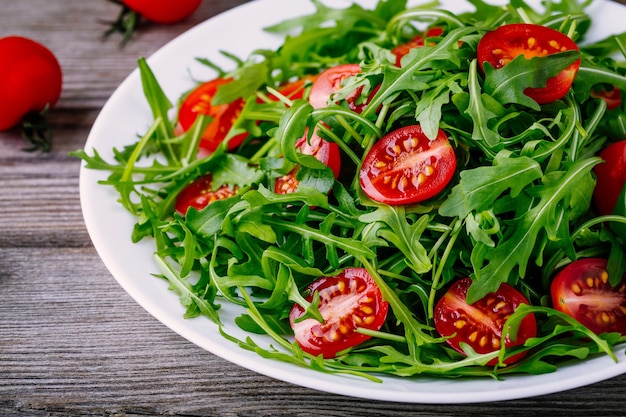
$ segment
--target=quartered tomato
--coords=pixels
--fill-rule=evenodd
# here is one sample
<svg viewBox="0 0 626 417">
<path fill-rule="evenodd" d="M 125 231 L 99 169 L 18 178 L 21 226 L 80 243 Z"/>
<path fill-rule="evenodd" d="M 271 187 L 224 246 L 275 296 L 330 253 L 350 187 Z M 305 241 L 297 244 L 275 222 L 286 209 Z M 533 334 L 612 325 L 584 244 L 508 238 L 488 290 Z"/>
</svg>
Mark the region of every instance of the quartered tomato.
<svg viewBox="0 0 626 417">
<path fill-rule="evenodd" d="M 231 187 L 224 185 L 214 190 L 213 187 L 212 176 L 208 174 L 198 178 L 181 191 L 177 197 L 175 205 L 176 210 L 181 214 L 185 215 L 190 206 L 198 210 L 202 209 L 214 201 L 231 197 L 237 194 L 237 187 Z"/>
<path fill-rule="evenodd" d="M 321 355 L 325 358 L 333 358 L 341 351 L 357 346 L 371 337 L 357 332 L 358 327 L 373 330 L 379 330 L 384 323 L 388 310 L 388 303 L 383 299 L 379 288 L 367 271 L 363 268 L 347 268 L 337 276 L 318 279 L 306 289 L 305 296 L 307 301 L 312 302 L 315 291 L 319 293 L 319 301 L 318 309 L 324 320 L 323 324 L 313 318 L 307 318 L 301 321 L 297 320 L 304 314 L 304 310 L 299 304 L 295 304 L 290 313 L 289 319 L 297 342 L 304 351 L 313 355 Z"/>
<path fill-rule="evenodd" d="M 594 167 L 594 171 L 597 177 L 597 181 L 593 196 L 594 202 L 598 210 L 601 215 L 612 214 L 621 192 L 626 183 L 626 141 L 620 141 L 611 144 L 598 154 L 605 162 Z"/>
<path fill-rule="evenodd" d="M 168 0 L 122 0 L 122 3 L 132 10 L 146 19 L 161 24 L 168 24 L 180 21 L 190 16 L 201 4 L 201 0 L 178 0 L 174 1 Z"/>
<path fill-rule="evenodd" d="M 521 54 L 526 58 L 539 57 L 572 50 L 579 50 L 578 46 L 565 34 L 547 27 L 533 24 L 518 23 L 504 25 L 492 31 L 486 33 L 479 42 L 477 49 L 478 64 L 484 69 L 484 62 L 489 62 L 494 68 L 499 69 Z M 548 80 L 545 88 L 528 88 L 524 90 L 525 94 L 540 104 L 550 103 L 564 97 L 570 89 L 580 66 L 580 59 L 561 71 L 557 76 Z"/>
<path fill-rule="evenodd" d="M 591 94 L 592 97 L 604 100 L 606 102 L 608 110 L 612 110 L 617 108 L 621 106 L 622 100 L 622 93 L 620 89 L 615 86 L 610 87 L 612 88 L 607 89 L 603 87 L 600 87 L 596 89 L 592 89 Z"/>
<path fill-rule="evenodd" d="M 444 132 L 440 130 L 436 139 L 432 141 L 427 138 L 419 125 L 411 125 L 399 129 L 388 134 L 375 143 L 364 159 L 360 172 L 360 183 L 365 194 L 373 200 L 392 205 L 408 204 L 420 202 L 429 199 L 443 190 L 453 177 L 456 167 L 456 155 Z"/>
<path fill-rule="evenodd" d="M 212 120 L 207 127 L 203 135 L 200 143 L 200 147 L 209 153 L 214 152 L 217 148 L 225 139 L 229 131 L 241 112 L 245 104 L 243 99 L 238 99 L 231 103 L 214 105 L 212 101 L 219 87 L 233 81 L 228 78 L 218 78 L 202 84 L 193 90 L 184 100 L 180 107 L 178 117 L 180 126 L 184 132 L 189 130 L 195 121 L 199 114 L 211 116 Z M 247 135 L 244 132 L 231 138 L 228 143 L 228 149 L 233 149 L 241 144 Z"/>
<path fill-rule="evenodd" d="M 417 48 L 425 46 L 426 38 L 435 37 L 440 37 L 443 33 L 443 28 L 439 27 L 433 27 L 428 29 L 424 35 L 418 35 L 408 42 L 399 45 L 391 49 L 392 54 L 396 55 L 396 66 L 401 67 L 401 59 L 410 52 L 411 49 Z"/>
<path fill-rule="evenodd" d="M 341 156 L 339 147 L 336 143 L 327 141 L 323 139 L 314 132 L 309 142 L 306 135 L 296 142 L 296 147 L 302 154 L 311 155 L 327 166 L 333 171 L 335 178 L 339 177 L 341 162 Z M 279 194 L 286 194 L 295 192 L 299 183 L 296 178 L 298 166 L 289 173 L 276 179 L 275 186 L 275 192 Z"/>
<path fill-rule="evenodd" d="M 626 336 L 626 273 L 617 287 L 612 287 L 609 283 L 609 278 L 607 270 L 607 260 L 599 258 L 587 258 L 572 262 L 557 274 L 551 285 L 551 295 L 554 308 L 571 316 L 597 334 L 605 332 L 618 332 Z"/>
<path fill-rule="evenodd" d="M 434 321 L 436 329 L 441 336 L 450 338 L 446 340 L 449 345 L 460 353 L 464 353 L 460 345 L 463 341 L 479 354 L 489 353 L 500 349 L 502 332 L 506 321 L 521 304 L 529 304 L 523 295 L 510 285 L 503 282 L 497 292 L 489 294 L 471 305 L 466 302 L 467 291 L 473 281 L 469 278 L 464 278 L 454 283 L 436 305 L 434 312 Z M 528 339 L 536 336 L 536 321 L 534 315 L 526 315 L 522 321 L 513 342 L 508 335 L 505 340 L 505 347 L 511 347 L 521 345 Z M 525 354 L 521 353 L 508 358 L 505 362 L 509 364 L 519 360 Z M 488 363 L 495 366 L 497 359 Z"/>
</svg>

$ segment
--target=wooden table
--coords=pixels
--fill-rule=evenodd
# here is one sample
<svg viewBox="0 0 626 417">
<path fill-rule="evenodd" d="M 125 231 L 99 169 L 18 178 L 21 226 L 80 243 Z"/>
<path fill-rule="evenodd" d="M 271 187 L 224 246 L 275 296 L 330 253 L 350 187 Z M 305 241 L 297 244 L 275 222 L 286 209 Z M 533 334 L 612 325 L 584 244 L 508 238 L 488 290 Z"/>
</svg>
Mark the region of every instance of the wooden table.
<svg viewBox="0 0 626 417">
<path fill-rule="evenodd" d="M 82 219 L 78 185 L 79 161 L 69 156 L 68 152 L 81 148 L 101 107 L 120 82 L 135 68 L 138 56 L 148 56 L 174 37 L 207 18 L 246 2 L 242 0 L 206 0 L 197 12 L 185 22 L 168 26 L 146 25 L 124 50 L 118 47 L 119 36 L 103 41 L 101 19 L 114 19 L 118 7 L 103 0 L 4 0 L 0 9 L 0 37 L 17 34 L 41 41 L 57 55 L 65 73 L 63 96 L 50 116 L 55 135 L 52 153 L 26 153 L 19 131 L 0 132 L 0 415 L 14 416 L 137 415 L 278 416 L 378 416 L 471 415 L 475 416 L 586 415 L 626 416 L 626 375 L 572 391 L 530 399 L 477 405 L 416 405 L 369 401 L 322 393 L 277 381 L 241 368 L 207 352 L 175 334 L 143 310 L 114 280 L 93 248 Z"/>
</svg>

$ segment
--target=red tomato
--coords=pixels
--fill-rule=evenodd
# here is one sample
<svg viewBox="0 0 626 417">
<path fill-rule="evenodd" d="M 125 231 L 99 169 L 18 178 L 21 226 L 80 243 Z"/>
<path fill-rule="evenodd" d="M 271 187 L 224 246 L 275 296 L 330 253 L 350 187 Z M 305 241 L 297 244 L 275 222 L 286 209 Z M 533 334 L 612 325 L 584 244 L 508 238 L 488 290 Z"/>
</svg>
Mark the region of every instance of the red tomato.
<svg viewBox="0 0 626 417">
<path fill-rule="evenodd" d="M 313 355 L 321 355 L 325 358 L 335 357 L 340 351 L 357 346 L 371 337 L 357 332 L 358 327 L 373 330 L 379 330 L 384 323 L 388 310 L 388 303 L 383 299 L 379 288 L 367 271 L 363 268 L 347 268 L 339 276 L 321 278 L 309 286 L 306 291 L 306 298 L 310 303 L 316 290 L 319 294 L 320 303 L 318 307 L 320 313 L 324 319 L 324 324 L 311 317 L 298 322 L 297 319 L 303 315 L 304 309 L 296 303 L 290 313 L 290 324 L 294 332 L 296 341 L 304 351 Z"/>
<path fill-rule="evenodd" d="M 566 35 L 553 29 L 539 25 L 519 23 L 504 25 L 491 32 L 487 32 L 480 40 L 477 49 L 478 61 L 482 69 L 485 62 L 489 62 L 496 69 L 503 67 L 519 55 L 523 55 L 527 59 L 538 56 L 546 56 L 551 54 L 573 50 L 579 51 L 578 46 Z M 570 89 L 580 66 L 580 59 L 564 69 L 556 76 L 548 80 L 545 88 L 528 88 L 524 90 L 525 94 L 540 104 L 550 103 L 564 97 Z"/>
<path fill-rule="evenodd" d="M 214 105 L 211 103 L 219 87 L 232 81 L 232 79 L 217 78 L 202 84 L 192 91 L 184 100 L 180 107 L 178 117 L 180 126 L 185 132 L 192 126 L 199 114 L 211 116 L 213 119 L 209 124 L 203 135 L 200 147 L 208 152 L 214 152 L 223 141 L 241 112 L 245 103 L 242 99 L 238 99 L 229 104 L 224 104 Z M 243 133 L 229 139 L 228 149 L 233 149 L 241 144 L 247 135 Z"/>
<path fill-rule="evenodd" d="M 626 183 L 626 141 L 621 141 L 610 144 L 599 155 L 605 162 L 594 167 L 594 171 L 597 177 L 597 181 L 593 196 L 595 205 L 601 215 L 607 215 L 613 213 L 620 194 Z"/>
<path fill-rule="evenodd" d="M 327 166 L 333 171 L 335 178 L 339 177 L 341 162 L 341 156 L 339 147 L 336 143 L 327 141 L 323 139 L 314 132 L 309 142 L 306 135 L 296 142 L 296 147 L 303 154 L 312 155 Z M 275 192 L 279 194 L 286 194 L 295 192 L 299 183 L 296 177 L 298 166 L 289 173 L 276 179 L 275 186 Z"/>
<path fill-rule="evenodd" d="M 551 295 L 554 308 L 571 316 L 597 334 L 605 332 L 618 332 L 626 336 L 626 273 L 617 287 L 610 287 L 608 273 L 606 269 L 607 263 L 606 259 L 594 258 L 587 258 L 574 261 L 558 273 L 551 284 Z"/>
<path fill-rule="evenodd" d="M 452 337 L 446 340 L 450 346 L 463 354 L 460 342 L 466 343 L 479 354 L 492 352 L 501 349 L 501 338 L 505 322 L 521 304 L 529 304 L 525 297 L 514 288 L 506 283 L 501 284 L 497 292 L 489 294 L 471 305 L 466 304 L 467 291 L 473 281 L 469 278 L 465 278 L 454 283 L 437 304 L 434 311 L 434 323 L 439 334 L 444 337 Z M 505 347 L 511 347 L 521 345 L 528 339 L 536 336 L 536 321 L 533 315 L 527 315 L 522 321 L 513 342 L 507 335 L 505 342 Z M 523 353 L 508 358 L 505 362 L 509 364 L 521 359 Z M 497 359 L 489 362 L 491 366 L 497 364 Z"/>
<path fill-rule="evenodd" d="M 612 110 L 617 108 L 621 106 L 622 100 L 622 94 L 620 89 L 614 86 L 609 90 L 604 88 L 594 89 L 590 92 L 592 97 L 604 100 L 606 102 L 608 110 Z"/>
<path fill-rule="evenodd" d="M 170 0 L 121 0 L 127 7 L 148 20 L 162 24 L 168 24 L 177 22 L 183 20 L 191 15 L 201 5 L 201 0 L 178 0 L 174 1 Z"/>
<path fill-rule="evenodd" d="M 408 54 L 411 49 L 425 46 L 425 39 L 423 35 L 418 35 L 408 42 L 397 46 L 391 49 L 391 51 L 396 57 L 396 66 L 401 67 L 401 58 Z M 433 37 L 440 37 L 443 33 L 443 28 L 439 27 L 434 27 L 428 29 L 425 35 L 426 38 Z"/>
<path fill-rule="evenodd" d="M 177 197 L 175 205 L 176 210 L 181 214 L 185 215 L 190 206 L 200 210 L 214 201 L 231 197 L 237 194 L 237 187 L 231 187 L 224 185 L 213 191 L 212 175 L 208 174 L 198 178 L 181 191 Z"/>
<path fill-rule="evenodd" d="M 331 95 L 340 89 L 344 80 L 361 72 L 361 67 L 357 64 L 343 64 L 323 71 L 312 85 L 309 98 L 309 103 L 315 108 L 322 108 L 328 106 Z M 355 103 L 362 89 L 358 89 L 346 99 L 352 109 L 356 111 L 357 107 Z"/>
<path fill-rule="evenodd" d="M 55 106 L 61 94 L 62 86 L 62 70 L 58 61 L 52 52 L 44 46 L 30 39 L 16 36 L 11 36 L 0 39 L 0 101 L 0 131 L 7 130 L 20 124 L 25 115 L 29 113 L 43 111 L 46 107 L 51 108 Z"/>
<path fill-rule="evenodd" d="M 399 129 L 388 134 L 375 143 L 364 159 L 360 172 L 360 183 L 363 190 L 372 200 L 392 205 L 408 204 L 420 202 L 430 198 L 441 192 L 453 177 L 456 167 L 456 156 L 444 132 L 440 130 L 436 139 L 431 141 L 426 137 L 419 125 L 411 125 Z"/>
<path fill-rule="evenodd" d="M 304 94 L 307 83 L 312 83 L 319 77 L 315 76 L 305 76 L 305 77 L 281 86 L 278 90 L 282 95 L 291 100 L 302 99 Z M 278 100 L 278 98 L 271 94 L 268 96 L 273 100 Z"/>
</svg>

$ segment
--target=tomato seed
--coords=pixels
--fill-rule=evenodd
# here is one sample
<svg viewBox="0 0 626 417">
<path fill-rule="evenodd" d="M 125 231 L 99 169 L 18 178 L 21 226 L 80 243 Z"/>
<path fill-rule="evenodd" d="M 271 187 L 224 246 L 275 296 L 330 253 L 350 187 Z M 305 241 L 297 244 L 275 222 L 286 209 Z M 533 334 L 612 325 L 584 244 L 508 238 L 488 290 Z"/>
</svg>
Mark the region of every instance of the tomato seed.
<svg viewBox="0 0 626 417">
<path fill-rule="evenodd" d="M 582 291 L 582 289 L 578 283 L 574 283 L 572 286 L 572 291 L 576 294 L 580 294 Z"/>
<path fill-rule="evenodd" d="M 469 341 L 471 342 L 475 342 L 478 336 L 478 332 L 477 331 L 473 331 L 468 337 Z"/>
<path fill-rule="evenodd" d="M 586 279 L 586 283 L 589 288 L 593 288 L 594 286 L 594 279 L 591 277 L 587 277 Z"/>
<path fill-rule="evenodd" d="M 458 329 L 462 329 L 467 323 L 467 321 L 463 320 L 457 320 L 455 323 L 455 327 Z"/>
<path fill-rule="evenodd" d="M 604 284 L 606 284 L 608 281 L 608 272 L 606 271 L 602 271 L 601 275 L 601 279 Z"/>
<path fill-rule="evenodd" d="M 536 39 L 533 37 L 529 37 L 527 43 L 529 48 L 534 48 L 536 44 Z"/>
<path fill-rule="evenodd" d="M 561 47 L 559 43 L 555 40 L 551 40 L 549 43 L 549 45 L 553 48 L 557 50 L 561 49 Z"/>
<path fill-rule="evenodd" d="M 364 321 L 366 325 L 369 325 L 373 323 L 375 319 L 375 316 L 372 315 L 365 317 Z"/>
<path fill-rule="evenodd" d="M 504 301 L 500 301 L 494 308 L 495 313 L 496 312 L 506 306 L 506 303 Z"/>
<path fill-rule="evenodd" d="M 362 306 L 361 309 L 365 314 L 370 315 L 373 313 L 373 309 L 371 307 L 367 306 Z"/>
<path fill-rule="evenodd" d="M 499 349 L 501 346 L 500 339 L 495 337 L 492 340 L 492 345 L 494 349 Z"/>
<path fill-rule="evenodd" d="M 486 346 L 487 342 L 487 338 L 486 336 L 482 336 L 479 342 L 479 345 L 482 347 Z"/>
</svg>

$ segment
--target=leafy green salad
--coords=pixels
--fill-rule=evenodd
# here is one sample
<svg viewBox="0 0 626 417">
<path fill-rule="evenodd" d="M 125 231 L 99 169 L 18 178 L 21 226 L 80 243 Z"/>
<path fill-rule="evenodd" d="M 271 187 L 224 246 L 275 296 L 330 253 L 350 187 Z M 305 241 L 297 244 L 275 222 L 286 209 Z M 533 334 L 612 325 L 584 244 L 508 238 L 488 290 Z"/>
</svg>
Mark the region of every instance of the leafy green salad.
<svg viewBox="0 0 626 417">
<path fill-rule="evenodd" d="M 409 7 L 406 0 L 380 0 L 371 10 L 357 4 L 338 9 L 313 0 L 314 12 L 264 29 L 285 39 L 278 49 L 256 49 L 247 58 L 221 51 L 232 65 L 227 69 L 204 57 L 196 59 L 216 73 L 179 97 L 168 98 L 145 59 L 138 60 L 142 85 L 154 118 L 150 127 L 106 161 L 96 149 L 72 152 L 87 168 L 110 172 L 102 184 L 118 191 L 120 204 L 137 218 L 131 240 L 151 239 L 160 275 L 186 308 L 185 318 L 205 317 L 216 323 L 225 338 L 258 355 L 329 373 L 353 374 L 378 382 L 381 375 L 450 377 L 548 373 L 562 365 L 605 354 L 614 359 L 626 340 L 626 119 L 622 95 L 626 90 L 626 33 L 591 42 L 584 38 L 594 23 L 587 11 L 593 1 L 548 0 L 539 8 L 521 0 L 499 7 L 480 0 L 467 0 L 465 14 L 448 12 L 436 1 Z M 224 330 L 219 308 L 228 302 L 242 307 L 235 323 L 250 336 L 240 339 Z"/>
</svg>

